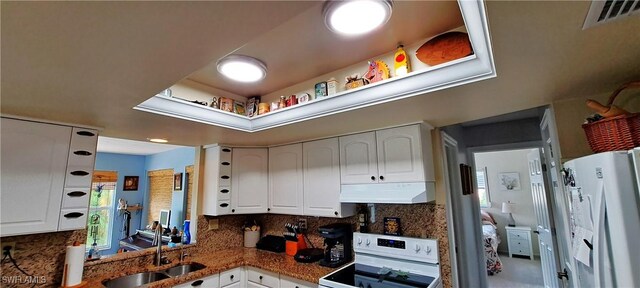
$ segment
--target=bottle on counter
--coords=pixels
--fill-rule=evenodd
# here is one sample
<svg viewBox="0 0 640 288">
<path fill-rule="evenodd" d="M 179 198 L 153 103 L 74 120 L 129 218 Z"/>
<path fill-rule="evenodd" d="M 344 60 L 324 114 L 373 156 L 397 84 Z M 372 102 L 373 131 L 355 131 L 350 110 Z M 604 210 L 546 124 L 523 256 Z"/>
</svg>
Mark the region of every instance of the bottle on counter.
<svg viewBox="0 0 640 288">
<path fill-rule="evenodd" d="M 183 244 L 189 244 L 191 239 L 190 228 L 190 220 L 186 220 L 184 221 L 183 232 Z"/>
</svg>

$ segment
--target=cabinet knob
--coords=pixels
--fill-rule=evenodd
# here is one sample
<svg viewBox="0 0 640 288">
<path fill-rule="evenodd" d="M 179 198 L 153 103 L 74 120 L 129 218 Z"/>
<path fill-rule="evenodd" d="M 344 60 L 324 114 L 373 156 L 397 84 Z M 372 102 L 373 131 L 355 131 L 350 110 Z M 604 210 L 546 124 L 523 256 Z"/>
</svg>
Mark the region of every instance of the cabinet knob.
<svg viewBox="0 0 640 288">
<path fill-rule="evenodd" d="M 262 280 L 263 278 L 263 276 L 259 276 L 259 279 Z"/>
<path fill-rule="evenodd" d="M 80 150 L 76 151 L 74 151 L 73 154 L 80 156 L 88 156 L 92 155 L 92 153 L 88 151 Z"/>
<path fill-rule="evenodd" d="M 225 152 L 231 152 L 231 149 L 227 148 L 223 148 L 222 151 Z"/>
<path fill-rule="evenodd" d="M 223 179 L 228 179 L 231 177 L 227 175 L 224 175 L 220 177 Z"/>
<path fill-rule="evenodd" d="M 66 218 L 78 218 L 84 215 L 83 213 L 79 212 L 73 212 L 69 213 L 62 215 Z"/>
<path fill-rule="evenodd" d="M 380 175 L 382 176 L 379 176 L 379 178 L 380 180 L 384 180 L 384 176 Z"/>
<path fill-rule="evenodd" d="M 234 213 L 235 213 L 235 209 L 232 209 L 231 212 Z"/>
<path fill-rule="evenodd" d="M 374 181 L 375 181 L 376 177 L 375 176 L 371 176 L 371 180 Z"/>
<path fill-rule="evenodd" d="M 221 206 L 219 207 L 225 208 L 229 206 L 229 204 L 227 203 L 222 203 L 218 205 Z"/>
<path fill-rule="evenodd" d="M 267 207 L 267 211 L 270 211 L 272 209 L 268 208 Z"/>
<path fill-rule="evenodd" d="M 227 161 L 223 162 L 220 164 L 224 166 L 229 166 L 230 164 L 230 162 L 225 162 Z"/>
<path fill-rule="evenodd" d="M 340 214 L 336 211 L 335 210 L 334 215 L 338 216 Z"/>
<path fill-rule="evenodd" d="M 230 279 L 233 280 L 234 279 L 234 275 L 230 275 Z"/>
<path fill-rule="evenodd" d="M 81 197 L 87 194 L 86 192 L 80 191 L 75 191 L 67 193 L 68 196 L 73 197 Z"/>
</svg>

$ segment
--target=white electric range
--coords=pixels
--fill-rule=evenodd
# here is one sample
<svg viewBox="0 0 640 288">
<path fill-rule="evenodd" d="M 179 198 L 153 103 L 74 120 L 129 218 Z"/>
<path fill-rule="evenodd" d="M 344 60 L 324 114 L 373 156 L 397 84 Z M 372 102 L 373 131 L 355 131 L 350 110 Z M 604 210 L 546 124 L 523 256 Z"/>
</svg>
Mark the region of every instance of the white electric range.
<svg viewBox="0 0 640 288">
<path fill-rule="evenodd" d="M 387 288 L 413 288 L 420 287 L 429 288 L 442 287 L 440 275 L 438 244 L 436 239 L 425 239 L 374 234 L 354 233 L 353 244 L 355 255 L 355 261 L 323 277 L 319 281 L 320 287 L 341 288 L 353 287 L 374 288 L 382 287 Z"/>
</svg>

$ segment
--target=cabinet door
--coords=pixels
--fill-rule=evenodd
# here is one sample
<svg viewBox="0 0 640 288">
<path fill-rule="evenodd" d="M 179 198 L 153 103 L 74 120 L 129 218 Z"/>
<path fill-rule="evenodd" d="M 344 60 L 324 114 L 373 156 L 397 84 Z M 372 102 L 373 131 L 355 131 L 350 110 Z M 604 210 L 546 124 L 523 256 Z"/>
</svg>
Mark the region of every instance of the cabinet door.
<svg viewBox="0 0 640 288">
<path fill-rule="evenodd" d="M 273 213 L 286 214 L 302 215 L 303 209 L 303 186 L 302 155 L 302 143 L 269 148 L 269 212 Z"/>
<path fill-rule="evenodd" d="M 2 236 L 56 231 L 58 226 L 71 133 L 72 128 L 63 126 L 46 124 L 2 118 L 1 157 L 1 203 L 0 230 Z"/>
<path fill-rule="evenodd" d="M 339 152 L 339 142 L 337 137 L 328 139 L 303 143 L 304 197 L 304 215 L 331 217 L 335 217 L 340 215 L 340 175 Z"/>
<path fill-rule="evenodd" d="M 249 287 L 253 284 L 261 285 L 263 286 L 252 286 L 255 287 L 271 287 L 276 288 L 280 287 L 279 274 L 273 272 L 267 271 L 252 267 L 247 267 L 247 276 Z"/>
<path fill-rule="evenodd" d="M 364 133 L 339 137 L 340 149 L 340 171 L 342 184 L 352 184 L 377 183 L 379 174 L 377 164 L 376 140 L 374 132 Z"/>
<path fill-rule="evenodd" d="M 290 277 L 284 275 L 280 275 L 280 287 L 285 288 L 285 287 L 290 288 L 317 288 L 319 284 L 316 284 L 298 279 Z"/>
<path fill-rule="evenodd" d="M 408 126 L 388 129 L 376 131 L 379 178 L 380 182 L 410 182 L 425 181 L 425 176 L 423 160 L 422 158 L 421 133 L 419 125 Z"/>
<path fill-rule="evenodd" d="M 232 155 L 232 173 L 231 200 L 232 214 L 243 214 L 266 213 L 268 204 L 267 200 L 268 192 L 268 150 L 265 148 L 234 148 Z"/>
</svg>

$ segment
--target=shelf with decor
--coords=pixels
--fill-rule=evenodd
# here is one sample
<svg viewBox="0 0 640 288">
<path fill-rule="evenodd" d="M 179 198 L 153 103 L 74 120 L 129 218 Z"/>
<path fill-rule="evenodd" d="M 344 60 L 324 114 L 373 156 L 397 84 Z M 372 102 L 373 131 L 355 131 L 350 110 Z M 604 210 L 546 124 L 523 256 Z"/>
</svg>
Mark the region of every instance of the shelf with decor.
<svg viewBox="0 0 640 288">
<path fill-rule="evenodd" d="M 472 1 L 459 1 L 460 8 L 465 22 L 465 26 L 473 51 L 471 55 L 434 66 L 429 66 L 409 73 L 403 76 L 395 77 L 337 93 L 328 97 L 317 99 L 249 118 L 249 117 L 190 102 L 180 98 L 161 95 L 154 96 L 135 107 L 134 109 L 187 120 L 248 132 L 255 132 L 325 116 L 357 109 L 449 88 L 495 77 L 496 75 L 488 30 L 488 26 L 483 3 Z"/>
</svg>

